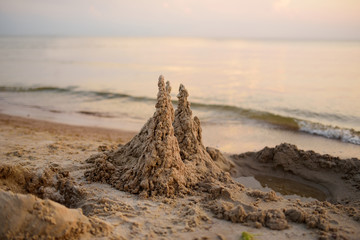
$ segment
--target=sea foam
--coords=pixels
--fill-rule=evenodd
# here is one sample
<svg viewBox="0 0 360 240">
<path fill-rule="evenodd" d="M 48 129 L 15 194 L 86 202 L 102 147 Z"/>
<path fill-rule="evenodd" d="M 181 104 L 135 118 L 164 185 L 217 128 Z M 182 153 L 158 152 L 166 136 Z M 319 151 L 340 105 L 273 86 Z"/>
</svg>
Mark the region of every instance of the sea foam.
<svg viewBox="0 0 360 240">
<path fill-rule="evenodd" d="M 360 145 L 360 133 L 354 130 L 355 129 L 340 128 L 335 126 L 336 127 L 329 125 L 324 125 L 319 123 L 315 123 L 307 121 L 300 121 L 302 120 L 298 121 L 299 129 L 300 131 L 312 134 L 321 136 L 332 139 L 337 139 L 347 143 L 350 143 Z"/>
</svg>

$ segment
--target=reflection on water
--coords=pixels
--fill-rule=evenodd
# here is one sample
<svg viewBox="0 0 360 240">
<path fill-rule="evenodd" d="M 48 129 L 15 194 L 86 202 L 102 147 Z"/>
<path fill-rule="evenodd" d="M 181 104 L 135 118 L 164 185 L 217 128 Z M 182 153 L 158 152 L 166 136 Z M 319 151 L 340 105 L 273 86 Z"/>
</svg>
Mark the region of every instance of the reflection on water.
<svg viewBox="0 0 360 240">
<path fill-rule="evenodd" d="M 303 197 L 309 197 L 317 199 L 321 201 L 325 201 L 327 197 L 325 193 L 311 186 L 295 181 L 287 179 L 280 178 L 267 176 L 255 176 L 255 179 L 261 183 L 262 187 L 268 187 L 272 189 L 277 192 L 281 193 L 283 195 L 297 195 Z"/>
<path fill-rule="evenodd" d="M 273 190 L 279 194 L 284 196 L 286 198 L 299 198 L 303 200 L 312 199 L 316 199 L 321 201 L 325 201 L 328 197 L 325 193 L 318 189 L 314 187 L 295 181 L 287 179 L 267 176 L 257 176 L 253 177 L 239 177 L 234 180 L 242 184 L 246 187 L 259 190 L 269 192 L 267 191 Z"/>
</svg>

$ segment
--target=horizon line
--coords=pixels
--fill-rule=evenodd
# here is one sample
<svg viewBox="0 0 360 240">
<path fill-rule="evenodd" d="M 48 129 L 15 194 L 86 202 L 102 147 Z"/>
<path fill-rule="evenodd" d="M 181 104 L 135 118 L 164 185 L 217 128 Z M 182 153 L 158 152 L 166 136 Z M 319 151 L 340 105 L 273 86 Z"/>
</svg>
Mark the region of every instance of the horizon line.
<svg viewBox="0 0 360 240">
<path fill-rule="evenodd" d="M 79 35 L 69 34 L 12 34 L 0 34 L 0 38 L 150 38 L 157 39 L 155 38 L 192 39 L 202 39 L 225 40 L 233 40 L 256 41 L 285 41 L 317 42 L 356 42 L 360 41 L 360 38 L 303 38 L 281 37 L 257 37 L 235 36 L 193 36 L 177 35 L 179 36 L 173 35 L 141 35 L 89 35 L 81 34 Z"/>
</svg>

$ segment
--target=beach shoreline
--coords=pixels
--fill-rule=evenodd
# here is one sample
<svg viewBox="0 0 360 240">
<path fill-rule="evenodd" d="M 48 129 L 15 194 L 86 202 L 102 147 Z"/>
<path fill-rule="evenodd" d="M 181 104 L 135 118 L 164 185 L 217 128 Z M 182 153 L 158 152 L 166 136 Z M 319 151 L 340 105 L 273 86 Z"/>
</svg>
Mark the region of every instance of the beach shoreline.
<svg viewBox="0 0 360 240">
<path fill-rule="evenodd" d="M 98 139 L 98 137 L 103 138 L 108 138 L 112 140 L 116 139 L 120 142 L 125 142 L 131 139 L 136 133 L 136 132 L 117 129 L 97 127 L 72 125 L 61 123 L 46 121 L 32 118 L 28 117 L 28 118 L 0 113 L 0 122 L 5 125 L 16 128 L 26 128 L 31 129 L 37 131 L 46 131 L 53 134 L 59 134 L 73 136 L 80 136 L 85 138 Z"/>
</svg>

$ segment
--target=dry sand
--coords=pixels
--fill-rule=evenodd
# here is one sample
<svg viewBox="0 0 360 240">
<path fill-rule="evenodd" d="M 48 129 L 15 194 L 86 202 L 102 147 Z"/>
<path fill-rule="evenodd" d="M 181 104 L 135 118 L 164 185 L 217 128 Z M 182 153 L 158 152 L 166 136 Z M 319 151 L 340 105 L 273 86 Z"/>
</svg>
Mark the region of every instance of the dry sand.
<svg viewBox="0 0 360 240">
<path fill-rule="evenodd" d="M 302 151 L 289 144 L 282 144 L 273 149 L 266 148 L 258 152 L 227 156 L 215 149 L 205 147 L 202 143 L 200 120 L 193 116 L 187 99 L 188 93 L 182 85 L 179 90 L 179 106 L 174 112 L 169 95 L 171 88 L 160 79 L 158 101 L 154 115 L 138 134 L 115 130 L 72 126 L 10 116 L 0 114 L 0 226 L 0 239 L 90 239 L 239 239 L 244 231 L 254 234 L 256 239 L 359 239 L 360 234 L 359 199 L 360 166 L 358 158 L 344 160 L 325 155 Z M 323 193 L 327 201 L 288 199 L 272 191 L 268 192 L 247 188 L 235 180 L 238 176 L 275 177 L 308 185 Z"/>
</svg>

